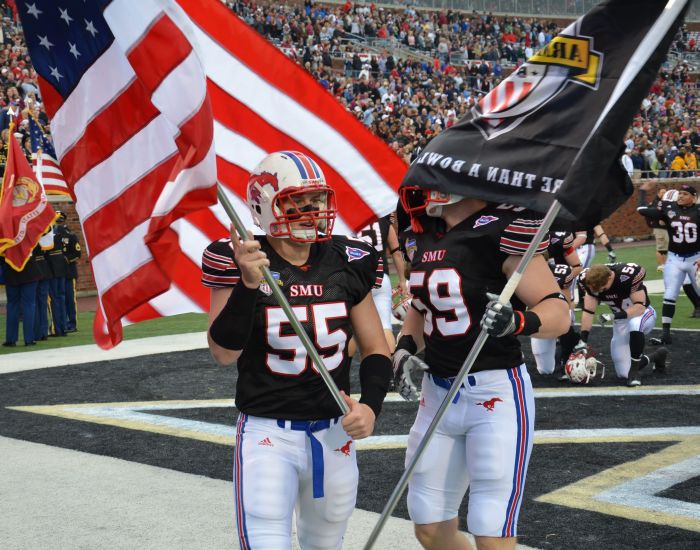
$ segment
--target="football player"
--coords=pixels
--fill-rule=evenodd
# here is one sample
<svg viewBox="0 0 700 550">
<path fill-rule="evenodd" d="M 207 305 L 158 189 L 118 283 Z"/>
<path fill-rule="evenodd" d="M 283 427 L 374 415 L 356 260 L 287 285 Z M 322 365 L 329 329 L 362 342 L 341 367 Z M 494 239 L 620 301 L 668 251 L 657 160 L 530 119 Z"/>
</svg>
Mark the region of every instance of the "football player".
<svg viewBox="0 0 700 550">
<path fill-rule="evenodd" d="M 338 549 L 356 501 L 358 477 L 354 440 L 371 435 L 391 378 L 389 352 L 370 290 L 383 275 L 375 250 L 362 240 L 330 235 L 336 215 L 334 194 L 317 163 L 306 154 L 284 151 L 269 154 L 251 173 L 247 188 L 247 202 L 254 220 L 266 235 L 240 239 L 233 230 L 230 238 L 210 243 L 203 255 L 203 283 L 211 289 L 208 338 L 211 354 L 222 366 L 237 362 L 236 406 L 239 410 L 234 463 L 235 512 L 241 548 L 287 549 L 291 547 L 292 516 L 296 506 L 296 530 L 301 548 Z M 351 411 L 343 415 L 262 275 L 259 267 L 268 266 L 302 326 L 312 340 Z M 359 402 L 349 396 L 348 339 L 354 334 L 362 354 L 360 369 L 361 396 Z"/>
<path fill-rule="evenodd" d="M 698 237 L 698 228 L 700 224 L 700 209 L 696 203 L 697 199 L 697 190 L 691 185 L 682 185 L 678 191 L 678 196 L 676 202 L 664 202 L 662 209 L 640 205 L 636 210 L 645 217 L 664 220 L 669 236 L 669 245 L 667 258 L 664 269 L 664 294 L 662 310 L 662 336 L 659 343 L 672 344 L 672 338 L 670 330 L 675 310 L 677 298 L 684 280 L 688 280 L 693 287 L 695 294 L 700 294 L 696 279 L 696 273 L 700 266 L 700 241 Z"/>
<path fill-rule="evenodd" d="M 380 256 L 385 270 L 380 287 L 372 289 L 372 296 L 380 316 L 386 340 L 390 350 L 395 347 L 395 340 L 392 327 L 392 304 L 394 292 L 402 296 L 405 292 L 406 286 L 405 269 L 403 257 L 399 247 L 396 232 L 390 220 L 391 215 L 387 215 L 360 230 L 357 236 L 371 244 Z M 388 257 L 387 253 L 391 254 L 398 279 L 396 288 L 393 292 L 388 271 Z M 349 356 L 354 356 L 356 346 L 352 338 L 349 348 Z"/>
<path fill-rule="evenodd" d="M 575 320 L 573 308 L 573 284 L 575 279 L 583 269 L 576 250 L 573 246 L 574 236 L 571 232 L 559 231 L 551 231 L 549 235 L 549 244 L 547 248 L 548 264 L 570 307 L 571 325 L 568 332 L 559 339 L 561 350 L 561 356 L 565 362 L 579 339 L 579 335 L 575 330 L 574 324 Z M 532 337 L 531 342 L 532 352 L 535 358 L 538 372 L 545 375 L 554 373 L 556 365 L 556 339 L 548 339 Z M 566 379 L 562 368 L 562 379 Z"/>
<path fill-rule="evenodd" d="M 599 303 L 607 303 L 613 314 L 613 335 L 610 346 L 612 358 L 618 378 L 626 380 L 628 386 L 641 386 L 641 371 L 650 363 L 650 358 L 644 354 L 645 338 L 654 327 L 656 320 L 656 313 L 649 300 L 646 288 L 643 283 L 646 272 L 644 268 L 634 263 L 596 264 L 582 272 L 581 281 L 585 289 L 584 306 L 581 322 L 581 339 L 583 344 L 587 343 L 596 309 Z M 663 372 L 665 368 L 666 350 L 661 347 L 652 357 L 657 371 Z"/>
<path fill-rule="evenodd" d="M 409 483 L 408 508 L 419 542 L 427 549 L 470 548 L 467 541 L 458 531 L 458 510 L 466 491 L 470 489 L 467 523 L 480 548 L 514 548 L 527 467 L 532 447 L 535 411 L 532 385 L 524 364 L 517 335 L 555 338 L 569 329 L 569 309 L 542 255 L 536 255 L 526 269 L 516 291 L 517 303 L 525 303 L 519 310 L 494 300 L 514 271 L 539 221 L 521 209 L 414 187 L 400 188 L 401 207 L 410 215 L 411 229 L 402 234 L 401 241 L 411 265 L 409 288 L 413 297 L 393 359 L 398 386 L 412 384 L 404 366 L 416 363 L 415 354 L 424 347 L 425 359 L 419 410 L 409 436 L 406 460 L 408 464 L 480 332 L 480 319 L 490 336 L 419 462 Z M 546 247 L 546 241 L 539 248 L 541 253 Z"/>
</svg>

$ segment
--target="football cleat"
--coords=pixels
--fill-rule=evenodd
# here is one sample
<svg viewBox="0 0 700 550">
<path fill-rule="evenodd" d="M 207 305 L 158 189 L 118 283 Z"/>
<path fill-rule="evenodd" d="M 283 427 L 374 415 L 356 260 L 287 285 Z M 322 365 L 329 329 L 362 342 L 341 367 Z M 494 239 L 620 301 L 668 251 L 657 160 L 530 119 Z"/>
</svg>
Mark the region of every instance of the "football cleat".
<svg viewBox="0 0 700 550">
<path fill-rule="evenodd" d="M 700 306 L 698 306 L 694 308 L 693 312 L 690 317 L 693 318 L 700 318 Z"/>
<path fill-rule="evenodd" d="M 660 374 L 666 374 L 666 362 L 668 353 L 667 349 L 662 347 L 655 351 L 651 358 L 653 363 L 653 370 Z"/>
<path fill-rule="evenodd" d="M 670 332 L 664 330 L 661 337 L 654 337 L 649 340 L 652 345 L 659 345 L 668 344 L 666 345 L 672 344 L 672 338 Z"/>
<path fill-rule="evenodd" d="M 641 378 L 641 373 L 636 369 L 634 370 L 630 370 L 627 381 L 626 385 L 629 387 L 636 387 L 642 385 Z"/>
</svg>

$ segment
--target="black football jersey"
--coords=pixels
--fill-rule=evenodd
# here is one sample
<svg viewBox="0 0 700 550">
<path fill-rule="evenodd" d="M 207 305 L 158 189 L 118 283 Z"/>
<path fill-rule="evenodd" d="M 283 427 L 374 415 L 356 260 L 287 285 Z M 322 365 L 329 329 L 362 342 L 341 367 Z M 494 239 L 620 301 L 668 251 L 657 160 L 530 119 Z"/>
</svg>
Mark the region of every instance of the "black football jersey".
<svg viewBox="0 0 700 550">
<path fill-rule="evenodd" d="M 643 290 L 645 296 L 644 303 L 647 307 L 650 303 L 645 285 L 643 283 L 646 273 L 645 269 L 640 265 L 632 263 L 616 263 L 605 265 L 613 271 L 614 279 L 610 288 L 599 293 L 593 292 L 586 283 L 587 268 L 580 274 L 580 280 L 584 287 L 586 293 L 596 298 L 601 303 L 607 304 L 613 312 L 618 312 L 630 307 L 634 304 L 630 298 L 631 294 L 639 290 Z"/>
<path fill-rule="evenodd" d="M 547 253 L 550 260 L 555 264 L 567 264 L 565 257 L 573 252 L 572 246 L 574 239 L 573 233 L 564 231 L 551 231 L 548 236 L 549 238 L 549 244 L 547 248 Z"/>
<path fill-rule="evenodd" d="M 424 233 L 407 231 L 401 235 L 402 248 L 411 264 L 410 290 L 413 295 L 412 306 L 424 316 L 425 359 L 433 374 L 443 377 L 451 377 L 457 374 L 480 332 L 480 322 L 488 301 L 487 292 L 499 294 L 508 280 L 502 271 L 503 264 L 509 255 L 522 255 L 542 221 L 529 212 L 506 205 L 489 205 L 446 232 L 442 228 L 442 220 L 423 217 Z M 517 336 L 508 336 L 501 338 L 488 338 L 473 367 L 472 372 L 512 368 L 522 363 L 520 345 Z M 537 249 L 540 254 L 547 248 L 546 238 Z"/>
<path fill-rule="evenodd" d="M 359 303 L 383 276 L 383 268 L 374 249 L 363 241 L 340 236 L 312 245 L 308 262 L 303 266 L 294 266 L 278 255 L 263 236 L 256 236 L 270 261 L 270 270 L 339 388 L 349 394 L 350 389 L 347 344 L 353 333 L 349 315 L 352 307 Z M 298 420 L 312 420 L 336 417 L 342 414 L 280 306 L 266 281 L 262 280 L 259 289 L 252 335 L 237 362 L 239 375 L 236 390 L 236 407 L 244 413 L 262 417 Z M 232 287 L 239 281 L 240 273 L 234 262 L 230 238 L 212 242 L 202 254 L 202 284 L 214 288 Z"/>
<path fill-rule="evenodd" d="M 675 202 L 662 201 L 663 208 L 659 210 L 655 207 L 638 207 L 638 212 L 647 217 L 664 221 L 669 235 L 669 251 L 680 255 L 689 256 L 700 252 L 700 242 L 698 232 L 700 224 L 700 207 L 696 204 L 684 207 Z"/>
<path fill-rule="evenodd" d="M 358 232 L 357 236 L 372 245 L 381 257 L 384 266 L 388 265 L 388 260 L 386 252 L 387 246 L 387 240 L 390 224 L 390 215 L 387 215 L 368 225 Z"/>
<path fill-rule="evenodd" d="M 552 273 L 558 284 L 560 289 L 564 289 L 568 288 L 571 284 L 573 282 L 574 278 L 571 266 L 565 263 L 563 264 L 556 264 L 551 262 L 551 259 L 548 264 Z"/>
</svg>

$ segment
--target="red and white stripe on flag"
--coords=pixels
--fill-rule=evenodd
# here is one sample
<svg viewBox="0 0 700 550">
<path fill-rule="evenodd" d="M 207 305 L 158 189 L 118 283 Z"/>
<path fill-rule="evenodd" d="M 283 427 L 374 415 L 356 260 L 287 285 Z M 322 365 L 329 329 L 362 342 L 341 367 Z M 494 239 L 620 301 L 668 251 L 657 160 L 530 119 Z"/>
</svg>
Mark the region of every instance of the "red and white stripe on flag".
<svg viewBox="0 0 700 550">
<path fill-rule="evenodd" d="M 396 191 L 407 168 L 406 164 L 382 141 L 368 130 L 311 76 L 216 0 L 176 0 L 194 25 L 191 41 L 196 44 L 207 75 L 207 87 L 213 110 L 217 169 L 219 181 L 247 227 L 254 228 L 245 200 L 248 173 L 269 152 L 281 150 L 302 151 L 317 160 L 330 184 L 336 191 L 340 213 L 334 231 L 338 233 L 354 233 L 369 222 L 394 210 L 398 201 Z M 209 242 L 227 235 L 230 222 L 222 207 L 218 204 L 208 209 L 190 213 L 176 225 L 183 253 L 179 266 L 189 278 L 189 284 L 183 283 L 128 315 L 129 320 L 135 321 L 184 312 L 208 310 L 208 289 L 199 284 L 199 268 L 202 252 Z"/>
<path fill-rule="evenodd" d="M 60 166 L 57 160 L 53 156 L 43 153 L 32 153 L 32 168 L 37 176 L 38 181 L 42 184 L 47 195 L 55 194 L 66 195 L 70 195 L 68 185 L 64 177 Z"/>
<path fill-rule="evenodd" d="M 244 200 L 248 173 L 269 151 L 294 150 L 313 156 L 336 191 L 340 210 L 334 231 L 349 234 L 395 209 L 398 186 L 408 166 L 382 141 L 371 133 L 307 73 L 216 0 L 113 0 L 103 13 L 116 40 L 90 67 L 66 101 L 41 77 L 42 94 L 50 116 L 56 154 L 76 200 L 105 317 L 112 332 L 110 339 L 97 340 L 102 345 L 120 341 L 121 321 L 132 322 L 186 312 L 209 310 L 208 290 L 200 284 L 201 253 L 210 242 L 228 234 L 230 221 L 220 204 L 204 208 L 211 197 L 214 164 L 226 193 L 247 227 L 254 227 Z M 158 252 L 170 261 L 162 265 L 153 254 Z M 214 118 L 212 138 L 210 104 Z M 96 337 L 105 331 L 96 325 Z"/>
<path fill-rule="evenodd" d="M 209 305 L 191 290 L 198 285 L 198 259 L 182 244 L 180 218 L 216 202 L 216 165 L 211 107 L 201 62 L 188 38 L 187 18 L 178 17 L 176 5 L 156 0 L 115 0 L 103 12 L 115 40 L 89 68 L 64 102 L 45 79 L 40 80 L 51 124 L 56 152 L 65 176 L 72 189 L 90 257 L 101 305 L 93 328 L 97 343 L 108 348 L 121 341 L 122 320 L 145 308 L 153 316 L 203 309 Z"/>
</svg>

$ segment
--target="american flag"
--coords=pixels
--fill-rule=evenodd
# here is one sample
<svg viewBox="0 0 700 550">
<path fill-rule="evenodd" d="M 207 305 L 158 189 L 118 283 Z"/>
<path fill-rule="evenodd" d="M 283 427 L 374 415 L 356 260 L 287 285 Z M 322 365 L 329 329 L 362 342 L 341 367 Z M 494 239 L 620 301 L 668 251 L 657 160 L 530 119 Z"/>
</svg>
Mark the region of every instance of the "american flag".
<svg viewBox="0 0 700 550">
<path fill-rule="evenodd" d="M 164 144 L 146 134 L 142 140 L 137 130 L 150 127 L 158 112 L 149 99 L 195 106 L 202 93 L 209 93 L 214 119 L 215 161 L 219 180 L 247 227 L 254 228 L 244 198 L 248 173 L 269 151 L 298 150 L 316 159 L 336 192 L 340 210 L 334 232 L 354 233 L 369 222 L 394 210 L 397 202 L 396 191 L 407 166 L 385 143 L 372 134 L 308 74 L 216 0 L 121 0 L 88 2 L 36 0 L 20 2 L 20 14 L 49 116 L 57 154 L 67 180 L 76 195 L 76 204 L 87 241 L 98 288 L 104 300 L 114 286 L 122 286 L 132 277 L 125 269 L 134 264 L 131 247 L 138 239 L 124 240 L 152 200 L 149 186 L 139 186 L 134 161 L 142 157 L 154 157 L 154 172 L 165 178 L 169 171 L 156 163 Z M 166 292 L 146 298 L 140 306 L 123 311 L 121 316 L 128 322 L 191 311 L 208 311 L 208 290 L 199 284 L 202 251 L 211 241 L 227 235 L 230 222 L 221 205 L 191 211 L 171 225 L 167 235 L 179 242 L 179 250 L 171 258 L 172 284 Z M 183 57 L 167 33 L 151 39 L 154 31 L 167 25 L 184 34 L 201 59 L 206 76 L 205 86 L 193 82 L 192 72 L 170 70 Z M 126 51 L 129 65 L 153 68 L 138 75 L 154 93 L 145 97 L 129 88 L 131 82 L 118 70 L 123 64 Z M 123 259 L 117 268 L 105 270 L 110 276 L 97 276 L 109 264 L 99 257 L 113 248 Z M 111 195 L 103 189 L 105 178 L 122 181 L 122 194 Z M 74 26 L 82 31 L 82 42 L 54 36 Z M 139 43 L 151 48 L 151 56 L 141 55 Z M 59 61 L 52 59 L 58 44 L 62 48 Z M 156 90 L 161 79 L 171 93 Z M 86 155 L 94 160 L 88 164 L 80 158 Z M 86 45 L 94 52 L 86 60 Z M 107 249 L 99 243 L 114 243 Z"/>
<path fill-rule="evenodd" d="M 59 164 L 56 158 L 56 154 L 52 143 L 50 139 L 44 132 L 40 124 L 35 117 L 30 115 L 28 121 L 32 154 L 32 168 L 36 174 L 38 180 L 44 187 L 46 194 L 71 195 Z"/>
<path fill-rule="evenodd" d="M 38 72 L 42 98 L 50 119 L 56 154 L 73 196 L 84 234 L 100 300 L 93 330 L 97 343 L 107 348 L 121 341 L 123 319 L 167 295 L 187 295 L 187 286 L 197 266 L 187 255 L 177 222 L 185 215 L 216 202 L 216 171 L 213 141 L 213 121 L 201 62 L 188 38 L 187 20 L 179 21 L 167 13 L 167 3 L 156 0 L 124 1 L 69 1 L 39 0 L 17 3 L 33 64 Z"/>
</svg>

